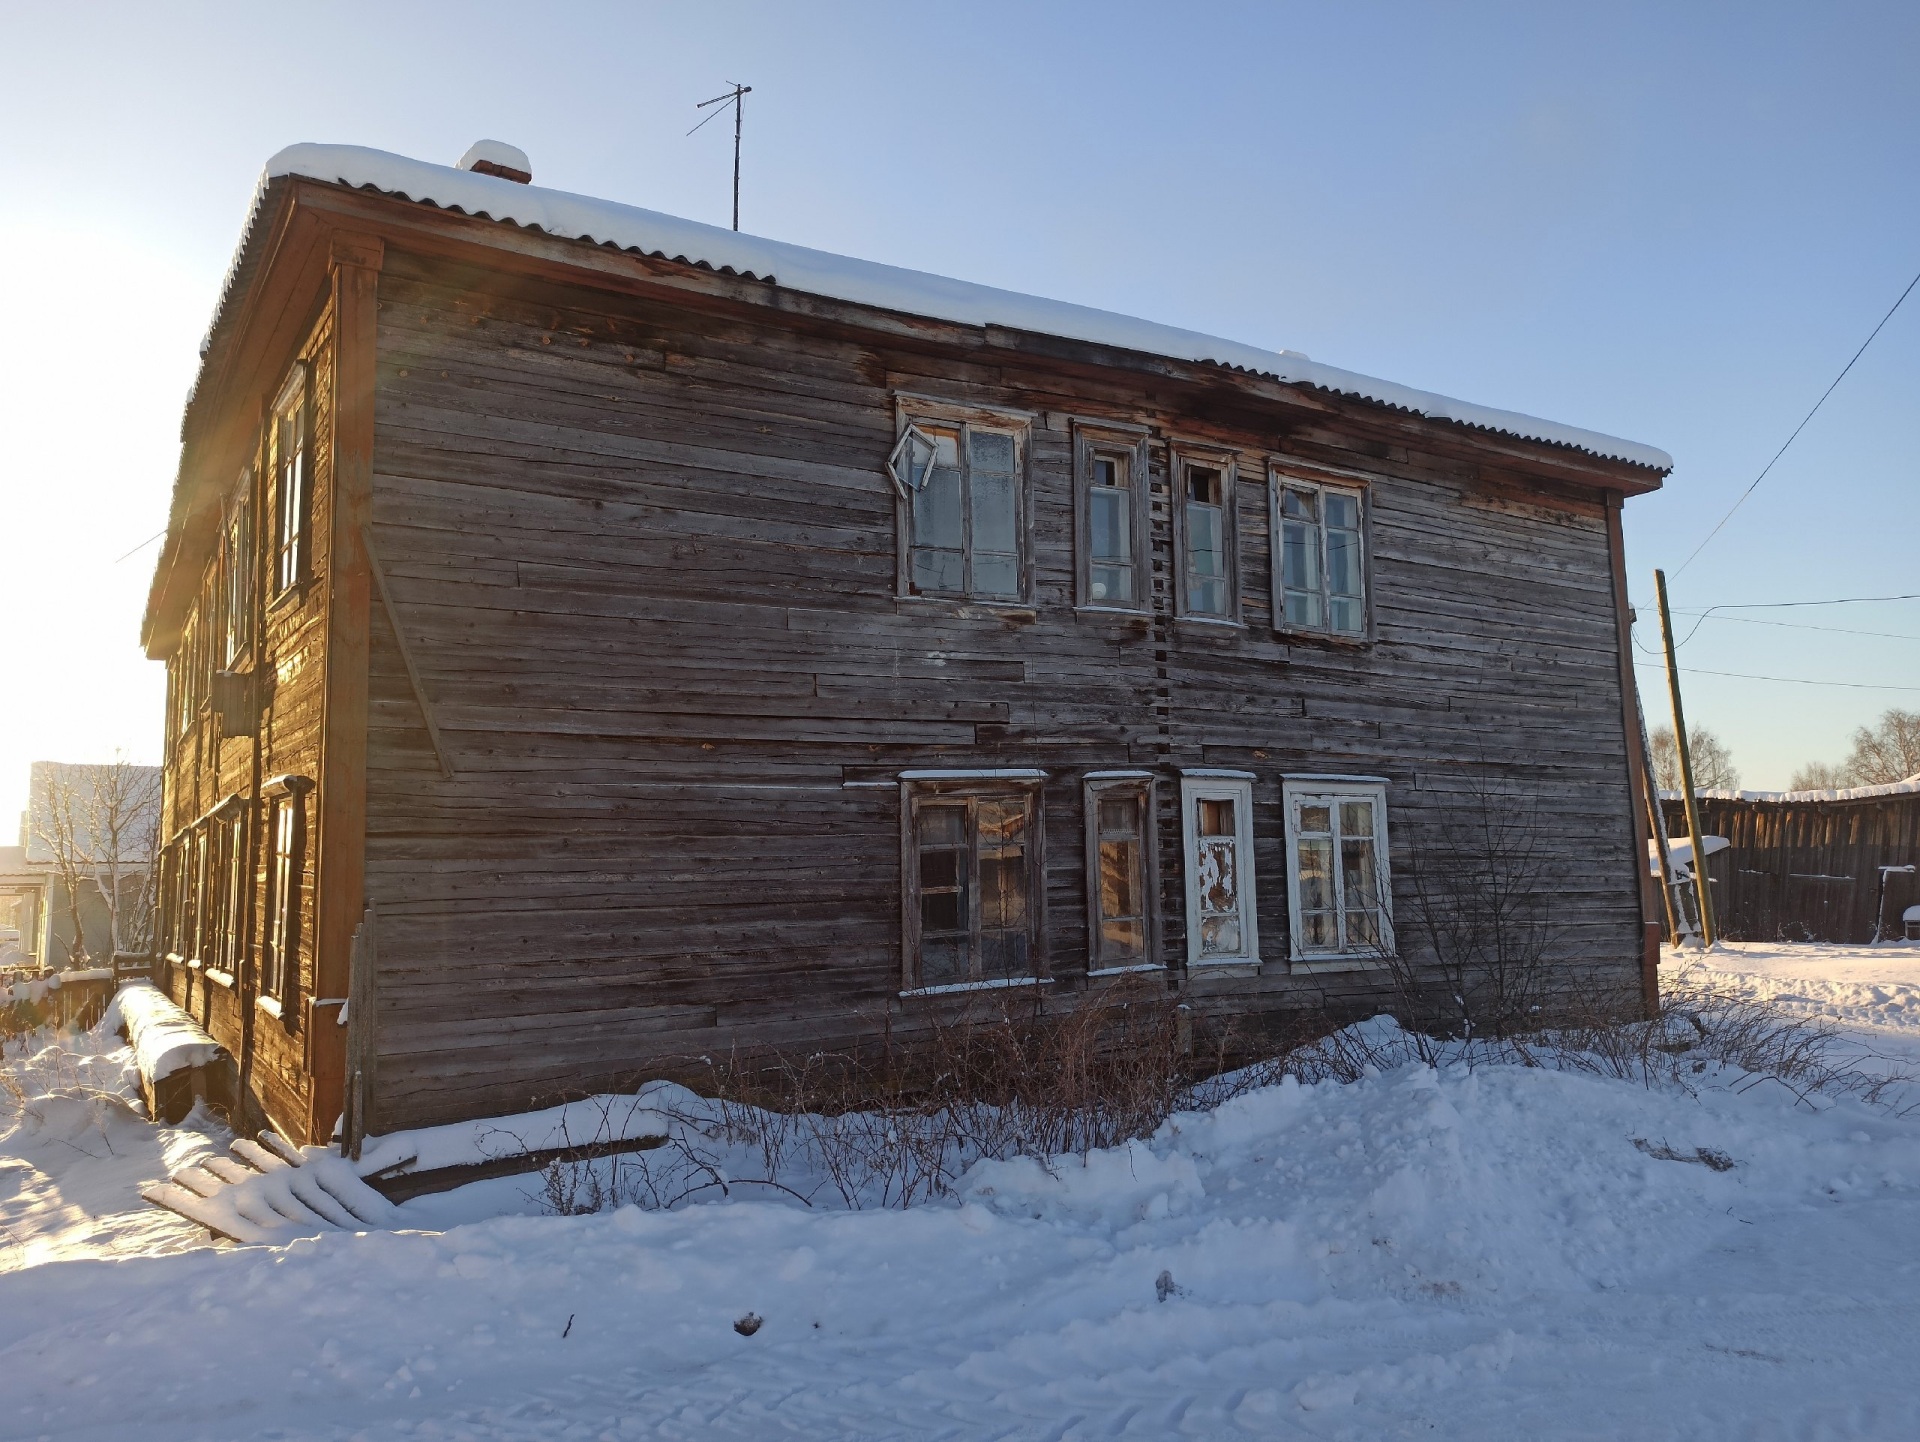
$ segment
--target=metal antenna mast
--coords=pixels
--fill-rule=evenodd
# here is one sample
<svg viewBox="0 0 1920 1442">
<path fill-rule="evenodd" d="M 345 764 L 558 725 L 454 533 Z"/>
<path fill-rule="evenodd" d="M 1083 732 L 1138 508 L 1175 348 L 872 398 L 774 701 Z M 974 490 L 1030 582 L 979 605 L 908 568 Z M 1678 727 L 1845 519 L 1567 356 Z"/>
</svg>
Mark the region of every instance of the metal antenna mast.
<svg viewBox="0 0 1920 1442">
<path fill-rule="evenodd" d="M 740 155 L 744 95 L 751 92 L 752 87 L 730 82 L 733 87 L 729 92 L 697 104 L 696 108 L 704 109 L 711 106 L 729 103 L 733 106 L 736 120 L 734 154 L 733 185 L 733 207 L 732 228 L 737 232 L 739 228 Z M 692 134 L 723 111 L 715 111 L 696 125 L 688 134 Z"/>
</svg>

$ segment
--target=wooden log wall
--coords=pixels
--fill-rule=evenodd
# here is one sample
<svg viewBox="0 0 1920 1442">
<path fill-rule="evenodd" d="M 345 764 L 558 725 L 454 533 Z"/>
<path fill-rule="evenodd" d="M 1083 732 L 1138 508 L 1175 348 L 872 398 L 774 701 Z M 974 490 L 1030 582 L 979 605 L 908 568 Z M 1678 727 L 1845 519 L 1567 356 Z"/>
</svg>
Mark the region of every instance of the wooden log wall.
<svg viewBox="0 0 1920 1442">
<path fill-rule="evenodd" d="M 307 1134 L 310 1088 L 304 1015 L 275 1018 L 256 1006 L 272 839 L 254 834 L 265 823 L 254 789 L 254 736 L 225 736 L 213 707 L 206 703 L 170 741 L 165 766 L 163 837 L 172 839 L 228 797 L 240 796 L 246 805 L 243 844 L 250 843 L 252 904 L 227 922 L 242 928 L 243 964 L 230 981 L 207 978 L 211 957 L 185 956 L 162 963 L 155 980 L 239 1060 L 247 1081 L 244 1101 L 289 1137 Z M 294 358 L 311 366 L 311 549 L 309 582 L 276 598 L 270 595 L 272 529 L 268 508 L 256 507 L 254 532 L 258 625 L 253 656 L 243 657 L 261 689 L 260 775 L 319 776 L 326 618 L 325 595 L 331 555 L 333 326 L 330 308 L 319 315 Z M 314 847 L 307 846 L 301 889 L 300 999 L 314 996 Z M 188 633 L 213 624 L 221 560 L 217 552 L 206 561 L 205 580 L 187 623 Z M 169 715 L 192 647 L 184 644 L 169 664 Z M 285 378 L 285 370 L 258 377 L 262 412 Z M 217 888 L 210 881 L 200 905 L 210 905 Z"/>
<path fill-rule="evenodd" d="M 1087 968 L 1080 775 L 1091 769 L 1147 767 L 1158 779 L 1162 956 L 1184 958 L 1177 770 L 1201 765 L 1254 771 L 1260 974 L 1176 980 L 1204 1004 L 1260 1015 L 1325 1004 L 1364 1013 L 1386 1000 L 1379 974 L 1290 974 L 1280 777 L 1299 772 L 1387 776 L 1396 909 L 1403 946 L 1421 945 L 1409 881 L 1416 848 L 1488 786 L 1530 799 L 1551 873 L 1565 987 L 1637 1006 L 1640 923 L 1601 462 L 1592 488 L 1535 483 L 1494 452 L 1472 463 L 1370 433 L 1360 405 L 1305 426 L 1255 402 L 1227 376 L 1203 387 L 1053 356 L 986 353 L 956 328 L 859 332 L 825 321 L 501 277 L 406 253 L 390 241 L 382 279 L 372 532 L 394 608 L 372 615 L 367 890 L 380 915 L 380 1080 L 370 1130 L 499 1113 L 644 1075 L 668 1057 L 835 1044 L 872 1031 L 901 1003 L 898 771 L 911 766 L 1044 767 L 1045 961 L 1056 995 L 1071 996 Z M 1028 610 L 895 598 L 895 494 L 883 470 L 899 392 L 1030 410 L 1035 604 Z M 1371 475 L 1376 645 L 1291 643 L 1271 630 L 1267 457 L 1281 453 Z M 1074 612 L 1071 417 L 1151 426 L 1155 610 L 1145 621 Z M 1235 453 L 1243 628 L 1206 627 L 1171 616 L 1169 442 L 1196 441 Z M 442 775 L 401 650 L 412 659 L 455 774 Z"/>
<path fill-rule="evenodd" d="M 1717 923 L 1729 939 L 1757 941 L 1778 940 L 1860 944 L 1870 942 L 1883 915 L 1886 937 L 1900 937 L 1903 910 L 1920 903 L 1920 883 L 1914 875 L 1890 874 L 1882 899 L 1879 868 L 1920 864 L 1920 795 L 1911 794 L 1843 801 L 1769 802 L 1706 797 L 1698 803 L 1705 832 L 1728 838 L 1729 847 L 1708 859 Z M 1680 802 L 1665 802 L 1669 825 L 1677 836 L 1686 830 Z"/>
</svg>

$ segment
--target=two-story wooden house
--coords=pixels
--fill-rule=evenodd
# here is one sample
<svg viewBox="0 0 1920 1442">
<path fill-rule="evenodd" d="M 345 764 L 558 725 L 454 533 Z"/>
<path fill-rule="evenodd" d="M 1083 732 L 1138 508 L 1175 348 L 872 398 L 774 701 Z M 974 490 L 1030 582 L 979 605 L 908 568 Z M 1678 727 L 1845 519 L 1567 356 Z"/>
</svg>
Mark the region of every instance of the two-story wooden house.
<svg viewBox="0 0 1920 1442">
<path fill-rule="evenodd" d="M 350 1102 L 369 1131 L 491 1114 L 636 1080 L 689 1055 L 841 1044 L 980 988 L 1032 988 L 1063 1006 L 1110 976 L 1148 971 L 1202 1004 L 1258 1015 L 1390 999 L 1382 954 L 1422 959 L 1406 878 L 1426 837 L 1490 777 L 1528 796 L 1551 867 L 1565 986 L 1639 1006 L 1650 938 L 1619 518 L 1623 498 L 1656 487 L 1671 463 L 1656 450 L 1129 318 L 827 255 L 532 185 L 524 156 L 483 142 L 458 169 L 347 147 L 294 146 L 271 161 L 207 340 L 144 641 L 168 665 L 166 986 L 241 1060 L 244 1095 L 290 1133 L 324 1139 Z"/>
</svg>

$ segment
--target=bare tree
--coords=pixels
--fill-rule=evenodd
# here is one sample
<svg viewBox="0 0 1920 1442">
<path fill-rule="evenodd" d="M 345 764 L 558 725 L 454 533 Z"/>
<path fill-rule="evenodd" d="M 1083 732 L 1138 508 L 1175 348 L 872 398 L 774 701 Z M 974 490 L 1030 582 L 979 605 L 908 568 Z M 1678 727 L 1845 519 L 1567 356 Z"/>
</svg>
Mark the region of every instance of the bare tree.
<svg viewBox="0 0 1920 1442">
<path fill-rule="evenodd" d="M 1874 726 L 1857 728 L 1853 737 L 1853 748 L 1844 769 L 1849 783 L 1856 786 L 1886 785 L 1913 778 L 1920 773 L 1920 712 L 1892 708 L 1886 711 Z"/>
<path fill-rule="evenodd" d="M 1417 921 L 1431 952 L 1430 958 L 1388 957 L 1410 1028 L 1426 1033 L 1502 1038 L 1538 1028 L 1554 974 L 1551 959 L 1561 935 L 1552 904 L 1557 887 L 1543 837 L 1548 835 L 1535 793 L 1477 778 L 1449 800 L 1444 817 L 1409 853 Z"/>
<path fill-rule="evenodd" d="M 1690 756 L 1695 786 L 1702 790 L 1735 790 L 1739 787 L 1740 774 L 1725 743 L 1712 732 L 1702 727 L 1688 727 Z M 1651 733 L 1650 742 L 1657 783 L 1661 790 L 1674 791 L 1680 789 L 1681 782 L 1678 751 L 1674 730 L 1669 726 L 1661 726 Z"/>
<path fill-rule="evenodd" d="M 83 959 L 89 955 L 81 898 L 89 889 L 102 900 L 109 932 L 105 939 L 111 952 L 144 951 L 149 947 L 156 898 L 161 776 L 159 768 L 135 766 L 118 756 L 110 763 L 38 766 L 30 813 L 32 829 L 63 886 L 74 933 L 72 956 Z"/>
<path fill-rule="evenodd" d="M 1787 789 L 1796 792 L 1805 791 L 1842 789 L 1852 785 L 1844 766 L 1816 761 L 1805 764 L 1795 771 Z"/>
</svg>

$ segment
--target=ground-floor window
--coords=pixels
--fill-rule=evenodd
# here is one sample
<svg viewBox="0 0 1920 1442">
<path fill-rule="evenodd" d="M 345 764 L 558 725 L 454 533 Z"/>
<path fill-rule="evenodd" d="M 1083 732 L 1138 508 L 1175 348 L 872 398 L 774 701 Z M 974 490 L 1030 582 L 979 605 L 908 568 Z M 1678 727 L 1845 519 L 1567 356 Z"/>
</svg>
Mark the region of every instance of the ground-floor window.
<svg viewBox="0 0 1920 1442">
<path fill-rule="evenodd" d="M 1294 960 L 1365 959 L 1392 954 L 1391 894 L 1388 876 L 1385 783 L 1366 779 L 1300 777 L 1282 783 L 1286 816 L 1290 922 Z"/>
<path fill-rule="evenodd" d="M 261 956 L 260 999 L 274 1007 L 288 1007 L 298 976 L 305 841 L 304 786 L 270 794 L 267 805 L 265 838 L 268 848 L 266 927 Z"/>
<path fill-rule="evenodd" d="M 1152 846 L 1153 782 L 1146 773 L 1092 773 L 1085 778 L 1085 826 L 1089 915 L 1088 970 L 1100 972 L 1155 964 L 1150 901 L 1156 880 Z"/>
<path fill-rule="evenodd" d="M 903 866 L 906 902 L 906 989 L 1018 982 L 1038 976 L 1039 773 L 979 778 L 958 775 L 905 778 Z"/>
<path fill-rule="evenodd" d="M 1242 773 L 1188 773 L 1181 778 L 1182 825 L 1187 881 L 1188 965 L 1259 961 L 1255 900 L 1252 834 L 1252 776 Z"/>
</svg>

